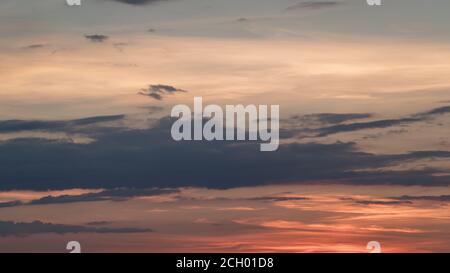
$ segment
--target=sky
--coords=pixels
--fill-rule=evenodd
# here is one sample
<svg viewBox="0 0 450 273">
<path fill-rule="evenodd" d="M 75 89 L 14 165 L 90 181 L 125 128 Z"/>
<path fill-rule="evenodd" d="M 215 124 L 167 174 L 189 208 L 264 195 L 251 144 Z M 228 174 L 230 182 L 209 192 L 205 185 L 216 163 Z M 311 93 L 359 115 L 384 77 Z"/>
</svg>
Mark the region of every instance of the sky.
<svg viewBox="0 0 450 273">
<path fill-rule="evenodd" d="M 362 0 L 316 1 L 286 0 L 82 0 L 81 7 L 67 6 L 64 0 L 3 0 L 0 4 L 0 252 L 66 252 L 65 243 L 78 239 L 85 252 L 366 252 L 367 241 L 380 241 L 384 252 L 448 252 L 450 243 L 450 160 L 449 122 L 450 108 L 450 36 L 449 1 L 383 0 L 383 6 L 372 7 Z M 231 105 L 280 105 L 280 148 L 274 152 L 261 152 L 256 141 L 173 141 L 170 132 L 174 119 L 170 117 L 172 107 L 179 104 L 192 105 L 194 97 L 203 97 L 204 104 Z"/>
</svg>

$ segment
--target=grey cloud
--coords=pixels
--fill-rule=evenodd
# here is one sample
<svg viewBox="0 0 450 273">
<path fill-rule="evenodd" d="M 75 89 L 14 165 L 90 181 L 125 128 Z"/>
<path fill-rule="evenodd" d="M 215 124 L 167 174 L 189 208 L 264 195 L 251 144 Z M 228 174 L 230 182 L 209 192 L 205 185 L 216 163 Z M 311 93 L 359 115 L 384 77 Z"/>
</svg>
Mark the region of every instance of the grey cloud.
<svg viewBox="0 0 450 273">
<path fill-rule="evenodd" d="M 10 201 L 6 202 L 1 202 L 0 204 L 0 208 L 14 207 L 23 205 L 25 204 L 21 201 Z"/>
<path fill-rule="evenodd" d="M 338 124 L 349 121 L 369 118 L 373 117 L 373 114 L 367 113 L 346 113 L 342 114 L 336 113 L 320 113 L 316 114 L 312 114 L 300 116 L 294 116 L 290 118 L 287 122 L 294 123 L 302 122 L 309 123 L 314 122 L 326 124 Z"/>
<path fill-rule="evenodd" d="M 241 23 L 245 23 L 251 21 L 247 18 L 244 17 L 240 18 L 239 18 L 234 21 Z"/>
<path fill-rule="evenodd" d="M 412 202 L 410 201 L 389 201 L 371 200 L 356 200 L 355 203 L 365 205 L 399 205 L 412 204 Z"/>
<path fill-rule="evenodd" d="M 91 221 L 93 222 L 89 222 L 84 225 L 91 226 L 102 226 L 112 224 L 112 222 L 110 221 Z"/>
<path fill-rule="evenodd" d="M 68 122 L 68 125 L 88 125 L 97 123 L 115 121 L 120 120 L 124 118 L 126 116 L 124 115 L 111 115 L 107 116 L 101 116 L 91 117 L 79 119 L 72 120 Z"/>
<path fill-rule="evenodd" d="M 159 84 L 157 85 L 151 85 L 150 84 L 148 88 L 141 89 L 141 90 L 138 94 L 145 96 L 148 96 L 156 100 L 162 100 L 165 95 L 170 94 L 180 93 L 188 92 L 185 90 L 181 89 L 173 87 L 174 86 L 166 85 Z"/>
<path fill-rule="evenodd" d="M 306 9 L 313 10 L 327 8 L 334 7 L 340 4 L 340 2 L 336 1 L 304 1 L 288 7 L 284 10 L 289 11 L 301 9 Z"/>
<path fill-rule="evenodd" d="M 343 124 L 337 125 L 321 128 L 317 130 L 318 134 L 317 135 L 318 137 L 322 137 L 337 133 L 357 131 L 359 130 L 379 128 L 386 128 L 398 125 L 421 121 L 421 118 L 405 118 L 401 119 L 390 119 L 373 121 L 347 124 Z"/>
<path fill-rule="evenodd" d="M 16 139 L 3 142 L 0 146 L 0 171 L 4 182 L 0 185 L 0 189 L 59 189 L 80 187 L 85 188 L 129 188 L 146 189 L 154 187 L 175 188 L 182 186 L 201 186 L 213 188 L 221 188 L 295 182 L 302 183 L 310 183 L 316 181 L 332 181 L 337 183 L 366 184 L 437 185 L 448 185 L 450 180 L 448 176 L 435 176 L 443 171 L 430 168 L 419 170 L 389 171 L 384 168 L 405 161 L 436 158 L 450 158 L 450 151 L 418 151 L 400 154 L 378 155 L 359 151 L 356 144 L 337 142 L 332 144 L 302 143 L 282 144 L 277 152 L 262 153 L 258 150 L 259 142 L 220 141 L 214 142 L 203 141 L 179 142 L 172 140 L 170 131 L 174 118 L 162 118 L 150 129 L 133 129 L 122 127 L 103 127 L 102 123 L 122 119 L 124 115 L 97 117 L 68 121 L 43 122 L 39 121 L 14 121 L 0 122 L 0 132 L 9 132 L 23 130 L 66 130 L 72 132 L 82 132 L 95 139 L 95 142 L 81 145 L 41 139 Z M 445 108 L 439 108 L 424 113 L 413 115 L 407 118 L 335 125 L 326 127 L 322 134 L 384 126 L 424 119 L 447 112 Z M 33 204 L 121 199 L 114 192 L 98 193 L 81 196 L 69 196 L 51 197 L 35 200 Z M 363 117 L 352 114 L 335 116 L 327 114 L 316 116 L 326 122 L 339 122 L 349 119 Z M 154 90 L 165 90 L 164 92 L 177 92 L 174 86 L 156 85 Z M 282 133 L 286 135 L 295 133 L 297 129 L 286 128 Z M 4 203 L 0 206 L 14 206 L 20 203 Z"/>
<path fill-rule="evenodd" d="M 130 44 L 123 42 L 117 42 L 119 43 L 114 43 L 113 45 L 115 49 L 116 49 L 120 52 L 124 52 L 125 47 L 126 47 Z M 134 66 L 133 64 L 132 66 Z"/>
<path fill-rule="evenodd" d="M 361 122 L 346 124 L 341 124 L 320 128 L 316 130 L 316 136 L 322 137 L 338 133 L 346 132 L 350 132 L 367 129 L 386 128 L 400 125 L 404 125 L 417 122 L 421 122 L 439 115 L 450 113 L 450 106 L 443 107 L 437 108 L 424 113 L 414 114 L 410 116 L 402 118 L 394 119 L 374 120 L 376 121 Z"/>
<path fill-rule="evenodd" d="M 324 113 L 322 114 L 318 114 L 314 115 L 320 122 L 335 124 L 340 123 L 352 120 L 369 118 L 372 117 L 372 114 L 365 113 L 357 114 L 359 113 L 341 114 L 332 114 Z"/>
<path fill-rule="evenodd" d="M 329 114 L 326 113 L 322 114 L 318 114 L 314 116 L 320 121 L 325 123 L 329 123 L 333 124 L 340 123 L 352 120 L 369 118 L 372 117 L 372 114 L 364 113 L 358 114 L 354 113 L 346 114 Z"/>
<path fill-rule="evenodd" d="M 100 123 L 116 121 L 124 119 L 126 115 L 112 115 L 110 116 L 101 116 L 79 119 L 64 121 L 56 121 L 24 120 L 12 120 L 0 121 L 0 133 L 8 133 L 24 131 L 33 131 L 37 130 L 52 131 L 60 130 L 65 131 L 73 131 L 75 127 L 91 125 Z"/>
<path fill-rule="evenodd" d="M 109 37 L 105 35 L 93 34 L 95 35 L 85 35 L 85 38 L 89 40 L 91 42 L 97 43 L 101 43 L 107 40 L 108 38 L 109 40 Z"/>
<path fill-rule="evenodd" d="M 142 92 L 139 94 L 143 95 L 148 96 L 156 100 L 162 100 L 162 95 L 158 93 L 146 93 Z"/>
<path fill-rule="evenodd" d="M 152 114 L 160 112 L 165 109 L 163 107 L 150 105 L 151 106 L 143 106 L 139 108 L 147 110 L 149 114 Z"/>
<path fill-rule="evenodd" d="M 15 201 L 0 203 L 0 207 L 11 207 L 29 205 L 39 205 L 60 204 L 64 204 L 82 202 L 110 201 L 125 201 L 135 197 L 144 196 L 150 196 L 173 193 L 176 193 L 180 190 L 174 189 L 138 189 L 121 188 L 117 189 L 105 190 L 100 192 L 77 195 L 48 196 L 26 202 L 20 201 Z"/>
<path fill-rule="evenodd" d="M 343 123 L 363 119 L 367 119 L 373 117 L 373 114 L 367 113 L 317 113 L 319 114 L 297 115 L 281 120 L 282 125 L 280 129 L 280 139 L 287 139 L 302 136 L 307 136 L 309 137 L 326 135 L 324 131 L 328 129 L 331 131 L 335 130 L 338 131 L 343 127 L 336 125 L 349 125 Z"/>
<path fill-rule="evenodd" d="M 265 197 L 262 197 L 250 198 L 246 200 L 259 201 L 265 201 L 274 202 L 293 201 L 304 201 L 309 199 L 305 197 L 297 197 L 273 196 L 263 196 Z"/>
<path fill-rule="evenodd" d="M 196 186 L 212 188 L 227 188 L 267 184 L 290 183 L 312 183 L 316 181 L 355 184 L 445 185 L 449 185 L 450 177 L 433 175 L 443 171 L 430 169 L 405 171 L 386 171 L 378 169 L 399 161 L 429 158 L 450 158 L 450 152 L 438 151 L 422 151 L 402 154 L 378 155 L 361 152 L 354 143 L 319 144 L 315 143 L 291 144 L 283 144 L 276 152 L 260 153 L 258 142 L 220 141 L 215 142 L 201 141 L 177 142 L 171 139 L 170 130 L 174 119 L 164 117 L 152 129 L 120 129 L 97 133 L 95 142 L 83 145 L 36 139 L 24 139 L 12 140 L 0 145 L 0 171 L 4 182 L 0 185 L 0 189 L 30 189 L 39 190 L 73 188 L 130 188 L 143 189 L 155 187 L 172 188 L 187 186 Z M 77 197 L 55 197 L 34 201 L 35 204 L 97 200 L 120 200 L 122 193 L 109 192 L 100 194 L 89 194 Z M 359 171 L 363 169 L 367 169 L 375 171 Z"/>
<path fill-rule="evenodd" d="M 162 2 L 173 1 L 171 0 L 111 0 L 113 1 L 122 3 L 132 5 L 145 5 L 154 3 L 158 2 Z"/>
<path fill-rule="evenodd" d="M 436 115 L 440 115 L 450 113 L 450 106 L 443 106 L 445 107 L 441 107 L 433 109 L 429 111 L 423 113 L 417 114 L 417 116 L 422 117 L 427 117 Z"/>
<path fill-rule="evenodd" d="M 41 44 L 34 44 L 30 45 L 23 47 L 23 49 L 37 49 L 45 47 L 47 45 Z"/>
<path fill-rule="evenodd" d="M 107 190 L 96 193 L 89 193 L 81 195 L 67 195 L 52 197 L 54 196 L 49 196 L 29 202 L 28 205 L 34 205 L 55 204 L 81 202 L 106 201 L 124 201 L 134 197 L 144 196 L 148 196 L 164 194 L 175 193 L 179 190 L 165 189 L 131 189 L 123 188 L 121 189 L 117 189 Z"/>
<path fill-rule="evenodd" d="M 450 202 L 450 195 L 431 196 L 411 196 L 403 195 L 405 196 L 395 197 L 391 197 L 392 199 L 403 200 L 413 200 L 411 201 L 418 200 L 429 201 L 446 202 Z"/>
<path fill-rule="evenodd" d="M 22 206 L 40 205 L 59 204 L 64 204 L 82 202 L 111 201 L 125 201 L 135 197 L 144 196 L 151 196 L 164 194 L 175 193 L 180 191 L 176 189 L 163 189 L 159 188 L 147 189 L 119 188 L 92 193 L 88 193 L 79 195 L 70 195 L 52 196 L 48 196 L 26 202 L 18 200 L 0 203 L 0 208 Z"/>
<path fill-rule="evenodd" d="M 130 228 L 103 228 L 89 227 L 77 225 L 69 225 L 48 223 L 40 222 L 42 221 L 24 222 L 0 221 L 0 237 L 13 236 L 27 236 L 35 234 L 54 233 L 60 234 L 75 233 L 135 233 L 154 232 L 150 229 Z"/>
</svg>

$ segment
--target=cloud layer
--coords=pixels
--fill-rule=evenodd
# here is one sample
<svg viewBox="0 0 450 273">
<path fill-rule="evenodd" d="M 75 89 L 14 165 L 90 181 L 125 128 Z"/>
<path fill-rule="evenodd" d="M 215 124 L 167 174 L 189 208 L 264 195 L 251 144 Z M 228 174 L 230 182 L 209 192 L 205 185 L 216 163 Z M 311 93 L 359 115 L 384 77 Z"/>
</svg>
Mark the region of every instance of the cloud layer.
<svg viewBox="0 0 450 273">
<path fill-rule="evenodd" d="M 4 121 L 0 129 L 4 131 L 44 129 L 81 132 L 96 140 L 86 144 L 78 144 L 38 138 L 18 138 L 3 142 L 0 146 L 0 171 L 5 182 L 1 185 L 2 189 L 53 189 L 76 188 L 103 188 L 112 189 L 120 187 L 137 188 L 194 186 L 217 188 L 227 188 L 265 184 L 325 182 L 359 184 L 441 185 L 448 185 L 450 179 L 439 168 L 409 169 L 396 170 L 388 167 L 406 162 L 434 159 L 450 159 L 450 152 L 435 150 L 414 151 L 395 154 L 376 154 L 360 151 L 356 143 L 351 142 L 317 143 L 290 143 L 281 145 L 278 151 L 266 154 L 259 152 L 257 142 L 224 141 L 220 142 L 196 141 L 177 142 L 172 140 L 170 130 L 174 120 L 170 118 L 161 118 L 153 127 L 145 129 L 136 129 L 121 127 L 104 128 L 95 124 L 100 121 L 120 120 L 124 116 L 96 117 L 72 121 L 51 123 L 18 122 Z M 323 135 L 340 132 L 390 126 L 405 122 L 418 122 L 447 111 L 440 108 L 425 113 L 399 119 L 352 123 L 353 118 L 366 118 L 368 115 L 356 116 L 352 114 L 335 116 L 329 115 L 319 117 L 329 123 L 340 123 L 336 125 L 315 129 Z M 103 196 L 94 194 L 83 197 L 97 200 Z M 86 128 L 80 129 L 79 124 L 93 124 Z M 291 129 L 288 127 L 284 129 L 289 134 Z M 344 124 L 339 124 L 344 120 L 351 121 Z"/>
</svg>

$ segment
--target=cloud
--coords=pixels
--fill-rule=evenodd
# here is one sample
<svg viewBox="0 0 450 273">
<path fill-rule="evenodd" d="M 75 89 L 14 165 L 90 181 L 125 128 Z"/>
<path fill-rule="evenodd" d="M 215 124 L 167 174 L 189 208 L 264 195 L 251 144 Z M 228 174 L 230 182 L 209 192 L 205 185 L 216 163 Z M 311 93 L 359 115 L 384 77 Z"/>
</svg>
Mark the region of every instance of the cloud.
<svg viewBox="0 0 450 273">
<path fill-rule="evenodd" d="M 367 205 L 399 205 L 412 204 L 412 202 L 410 201 L 391 201 L 373 200 L 355 200 L 354 202 L 358 204 Z"/>
<path fill-rule="evenodd" d="M 386 128 L 398 125 L 421 121 L 421 118 L 405 118 L 401 119 L 393 119 L 379 120 L 367 122 L 354 123 L 348 124 L 343 124 L 337 125 L 321 128 L 317 130 L 318 134 L 315 136 L 322 137 L 327 136 L 332 134 L 362 130 L 367 129 L 382 128 Z"/>
<path fill-rule="evenodd" d="M 75 233 L 135 233 L 154 232 L 150 229 L 130 228 L 103 228 L 89 227 L 77 225 L 69 225 L 46 223 L 39 221 L 35 221 L 27 223 L 25 222 L 0 221 L 0 237 L 13 236 L 27 236 L 35 234 L 52 233 L 60 234 Z"/>
<path fill-rule="evenodd" d="M 71 195 L 49 196 L 44 197 L 26 202 L 17 200 L 18 201 L 12 201 L 0 203 L 0 208 L 22 206 L 41 205 L 60 204 L 64 204 L 82 202 L 110 201 L 125 201 L 135 197 L 146 196 L 152 196 L 165 194 L 176 193 L 180 191 L 176 189 L 138 189 L 120 188 L 118 189 L 105 190 L 99 192 L 82 194 L 80 195 Z"/>
<path fill-rule="evenodd" d="M 145 196 L 151 196 L 164 194 L 175 193 L 179 190 L 171 189 L 131 189 L 123 188 L 121 189 L 117 189 L 107 190 L 95 193 L 90 193 L 79 195 L 48 196 L 28 202 L 27 205 L 37 205 L 58 204 L 67 203 L 84 202 L 107 201 L 124 201 L 134 197 Z"/>
<path fill-rule="evenodd" d="M 246 199 L 246 200 L 259 201 L 279 202 L 288 201 L 304 201 L 309 199 L 305 197 L 298 197 L 280 196 L 265 196 L 263 197 L 258 197 Z"/>
<path fill-rule="evenodd" d="M 25 204 L 21 201 L 20 201 L 16 200 L 18 201 L 14 201 L 2 202 L 0 204 L 0 208 L 14 207 L 23 205 Z"/>
<path fill-rule="evenodd" d="M 300 116 L 293 116 L 284 122 L 293 123 L 308 123 L 331 124 L 338 124 L 349 121 L 361 119 L 365 119 L 373 117 L 373 114 L 367 113 L 345 113 L 341 114 L 337 113 L 320 113 L 316 114 L 312 114 Z"/>
<path fill-rule="evenodd" d="M 435 150 L 414 151 L 396 154 L 373 154 L 360 151 L 357 144 L 338 142 L 325 144 L 313 143 L 283 143 L 277 152 L 262 154 L 258 148 L 260 143 L 256 141 L 180 141 L 174 141 L 171 136 L 171 127 L 175 119 L 167 117 L 155 120 L 151 128 L 135 129 L 108 122 L 124 120 L 124 115 L 94 117 L 65 121 L 0 121 L 0 132 L 7 133 L 29 130 L 60 131 L 85 135 L 96 141 L 80 144 L 40 138 L 17 138 L 0 142 L 0 172 L 3 180 L 0 189 L 26 189 L 39 190 L 77 188 L 105 188 L 113 191 L 77 196 L 48 197 L 33 201 L 28 205 L 37 204 L 107 200 L 119 200 L 121 196 L 140 194 L 118 189 L 176 188 L 186 186 L 199 186 L 211 188 L 228 188 L 266 184 L 327 182 L 357 184 L 441 185 L 449 185 L 449 176 L 442 175 L 443 170 L 430 168 L 393 170 L 388 166 L 419 160 L 442 158 L 450 158 L 450 152 Z M 420 121 L 449 112 L 448 108 L 439 108 L 398 119 L 351 123 L 344 123 L 354 119 L 365 118 L 371 114 L 316 114 L 290 119 L 291 123 L 313 120 L 321 124 L 334 124 L 330 126 L 311 129 L 324 135 L 373 128 L 388 127 L 397 124 Z M 177 88 L 165 85 L 156 85 L 148 89 L 167 94 L 179 92 Z M 293 135 L 303 128 L 283 128 L 282 135 Z M 0 207 L 23 205 L 16 202 L 0 203 Z"/>
<path fill-rule="evenodd" d="M 71 120 L 65 121 L 50 121 L 28 120 L 12 120 L 0 121 L 0 133 L 8 133 L 24 131 L 34 131 L 38 130 L 49 131 L 75 131 L 76 127 L 91 125 L 95 124 L 108 122 L 117 121 L 124 119 L 126 115 L 111 115 L 109 116 L 99 116 L 80 119 Z"/>
<path fill-rule="evenodd" d="M 392 199 L 403 200 L 413 200 L 411 201 L 418 200 L 429 201 L 446 202 L 450 202 L 450 195 L 432 196 L 411 196 L 403 195 L 405 196 L 397 197 L 391 197 Z"/>
<path fill-rule="evenodd" d="M 91 42 L 97 43 L 101 43 L 107 40 L 108 38 L 109 40 L 109 37 L 105 35 L 93 34 L 95 35 L 85 35 L 85 38 L 89 40 Z"/>
<path fill-rule="evenodd" d="M 159 2 L 163 2 L 172 1 L 170 0 L 111 0 L 113 1 L 122 3 L 132 5 L 145 5 L 154 3 Z"/>
<path fill-rule="evenodd" d="M 30 45 L 23 47 L 23 49 L 39 49 L 44 47 L 47 45 L 41 44 L 34 44 Z"/>
<path fill-rule="evenodd" d="M 91 226 L 101 226 L 108 225 L 112 223 L 111 221 L 91 221 L 93 222 L 89 222 L 84 225 Z"/>
<path fill-rule="evenodd" d="M 234 21 L 241 23 L 246 23 L 250 21 L 248 18 L 242 17 L 237 19 Z"/>
<path fill-rule="evenodd" d="M 284 10 L 289 11 L 301 9 L 305 9 L 314 10 L 326 8 L 334 7 L 340 4 L 338 1 L 304 1 L 288 7 Z"/>
<path fill-rule="evenodd" d="M 104 188 L 108 189 L 125 188 L 146 189 L 155 187 L 172 188 L 188 186 L 196 186 L 212 188 L 229 188 L 267 184 L 328 182 L 354 184 L 441 185 L 448 185 L 450 180 L 448 176 L 436 176 L 443 171 L 431 169 L 399 171 L 380 169 L 396 162 L 419 159 L 434 158 L 450 158 L 450 152 L 440 151 L 420 151 L 400 154 L 378 155 L 359 151 L 356 144 L 338 142 L 330 144 L 306 143 L 293 143 L 281 145 L 278 151 L 270 153 L 260 153 L 258 142 L 220 141 L 213 142 L 203 141 L 173 141 L 170 131 L 174 119 L 162 118 L 150 129 L 126 129 L 120 128 L 96 132 L 94 128 L 89 129 L 95 132 L 97 141 L 82 145 L 39 139 L 20 139 L 7 141 L 0 145 L 0 171 L 2 178 L 0 189 L 28 189 L 39 190 L 77 188 Z M 75 197 L 61 197 L 45 198 L 33 203 L 68 202 L 120 198 L 125 194 L 113 191 L 99 194 L 91 194 Z"/>
<path fill-rule="evenodd" d="M 156 113 L 160 112 L 165 109 L 164 108 L 159 106 L 149 105 L 151 106 L 143 106 L 139 108 L 147 110 L 150 115 Z"/>
<path fill-rule="evenodd" d="M 151 85 L 150 84 L 148 88 L 141 89 L 141 90 L 138 94 L 145 96 L 148 96 L 156 100 L 162 100 L 165 95 L 170 94 L 180 93 L 188 92 L 185 90 L 181 89 L 168 85 L 163 85 L 159 84 L 157 85 Z"/>
<path fill-rule="evenodd" d="M 423 117 L 427 117 L 432 116 L 445 114 L 450 113 L 450 106 L 445 106 L 437 108 L 430 110 L 430 111 L 418 114 L 415 116 Z"/>
<path fill-rule="evenodd" d="M 338 133 L 358 131 L 360 130 L 380 128 L 386 128 L 395 126 L 408 124 L 417 122 L 421 122 L 436 116 L 450 113 L 450 106 L 446 106 L 438 108 L 423 113 L 415 114 L 403 118 L 378 120 L 365 122 L 361 122 L 346 124 L 341 124 L 330 126 L 320 128 L 315 130 L 317 137 L 322 137 Z"/>
<path fill-rule="evenodd" d="M 68 122 L 68 125 L 89 125 L 97 123 L 107 122 L 120 120 L 125 118 L 125 115 L 111 115 L 107 116 L 98 116 L 85 118 L 72 120 Z"/>
</svg>

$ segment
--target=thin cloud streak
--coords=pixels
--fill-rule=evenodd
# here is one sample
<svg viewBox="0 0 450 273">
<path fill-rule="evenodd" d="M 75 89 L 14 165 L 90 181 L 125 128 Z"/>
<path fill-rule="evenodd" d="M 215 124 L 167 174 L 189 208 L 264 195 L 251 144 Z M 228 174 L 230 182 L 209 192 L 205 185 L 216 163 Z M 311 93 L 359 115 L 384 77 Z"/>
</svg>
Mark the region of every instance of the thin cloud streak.
<svg viewBox="0 0 450 273">
<path fill-rule="evenodd" d="M 76 225 L 54 224 L 50 223 L 46 223 L 39 221 L 35 221 L 27 223 L 21 222 L 4 221 L 0 221 L 0 237 L 11 236 L 28 236 L 36 234 L 55 233 L 55 234 L 80 233 L 139 233 L 154 232 L 150 229 L 126 228 L 102 228 L 88 227 Z"/>
</svg>

